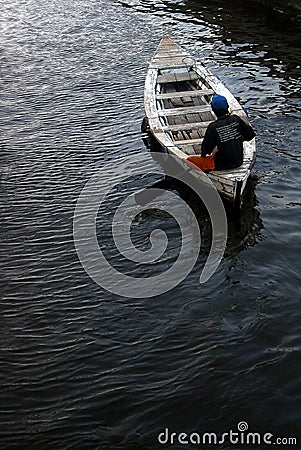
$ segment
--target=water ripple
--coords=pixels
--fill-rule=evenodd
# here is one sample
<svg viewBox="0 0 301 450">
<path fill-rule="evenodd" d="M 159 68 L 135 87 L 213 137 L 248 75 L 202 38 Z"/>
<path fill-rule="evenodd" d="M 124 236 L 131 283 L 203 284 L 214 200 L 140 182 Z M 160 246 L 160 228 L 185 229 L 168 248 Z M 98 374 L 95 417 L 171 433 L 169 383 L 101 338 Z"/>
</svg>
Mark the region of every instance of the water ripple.
<svg viewBox="0 0 301 450">
<path fill-rule="evenodd" d="M 42 3 L 38 0 L 0 2 L 2 9 L 0 47 L 1 81 L 1 159 L 0 170 L 1 216 L 0 279 L 1 419 L 1 445 L 6 449 L 22 448 L 157 449 L 157 435 L 167 426 L 178 432 L 228 431 L 245 418 L 254 431 L 266 430 L 285 436 L 298 434 L 300 421 L 300 295 L 299 221 L 300 103 L 300 30 L 298 25 L 290 25 L 290 32 L 267 19 L 262 12 L 218 2 L 205 6 L 200 2 L 127 0 L 111 2 L 104 0 Z M 143 115 L 143 87 L 147 66 L 163 32 L 167 32 L 195 55 L 201 55 L 210 67 L 246 105 L 258 136 L 258 157 L 244 209 L 238 219 L 228 212 L 229 234 L 225 257 L 211 282 L 201 286 L 198 282 L 201 267 L 210 247 L 210 223 L 208 216 L 190 192 L 178 186 L 180 195 L 190 203 L 202 228 L 202 251 L 191 275 L 171 292 L 151 300 L 118 298 L 104 291 L 90 280 L 78 260 L 73 241 L 72 224 L 75 205 L 82 188 L 92 175 L 113 169 L 122 155 L 146 153 L 140 138 L 140 126 Z M 177 225 L 169 217 L 151 212 L 141 215 L 133 225 L 134 238 L 143 249 L 149 244 L 149 234 L 154 227 L 165 228 L 171 237 L 171 244 L 159 265 L 133 267 L 114 251 L 109 223 L 123 193 L 153 182 L 152 174 L 142 179 L 128 179 L 125 184 L 111 191 L 99 210 L 97 230 L 99 241 L 111 254 L 112 261 L 126 272 L 148 276 L 167 267 L 177 255 L 179 240 Z"/>
</svg>

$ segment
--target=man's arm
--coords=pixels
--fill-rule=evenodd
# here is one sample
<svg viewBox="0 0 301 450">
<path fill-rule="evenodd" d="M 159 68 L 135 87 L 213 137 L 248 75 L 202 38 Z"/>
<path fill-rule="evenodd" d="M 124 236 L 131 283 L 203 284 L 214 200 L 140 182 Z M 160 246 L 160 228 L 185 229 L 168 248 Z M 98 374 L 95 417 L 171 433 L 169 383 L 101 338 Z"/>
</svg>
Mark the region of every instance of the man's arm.
<svg viewBox="0 0 301 450">
<path fill-rule="evenodd" d="M 211 126 L 211 124 L 210 123 L 206 130 L 203 142 L 202 141 L 201 151 L 201 155 L 204 156 L 211 154 L 217 144 L 215 134 L 213 129 Z"/>
<path fill-rule="evenodd" d="M 244 141 L 249 141 L 255 137 L 255 132 L 251 125 L 249 124 L 240 117 L 239 116 L 240 122 L 240 127 L 242 136 Z"/>
</svg>

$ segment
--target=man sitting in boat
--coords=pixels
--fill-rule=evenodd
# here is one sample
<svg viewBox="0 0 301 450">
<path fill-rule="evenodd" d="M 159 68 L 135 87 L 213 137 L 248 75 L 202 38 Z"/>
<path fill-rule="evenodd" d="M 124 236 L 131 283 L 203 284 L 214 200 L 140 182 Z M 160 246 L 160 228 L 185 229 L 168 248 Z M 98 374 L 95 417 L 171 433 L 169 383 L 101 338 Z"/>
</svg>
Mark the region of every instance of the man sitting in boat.
<svg viewBox="0 0 301 450">
<path fill-rule="evenodd" d="M 203 170 L 227 170 L 239 167 L 243 162 L 243 141 L 249 141 L 255 137 L 255 133 L 252 127 L 239 116 L 229 114 L 229 107 L 226 97 L 219 95 L 213 95 L 211 103 L 212 108 L 218 119 L 208 125 L 201 148 L 201 156 L 190 156 L 186 159 Z"/>
</svg>

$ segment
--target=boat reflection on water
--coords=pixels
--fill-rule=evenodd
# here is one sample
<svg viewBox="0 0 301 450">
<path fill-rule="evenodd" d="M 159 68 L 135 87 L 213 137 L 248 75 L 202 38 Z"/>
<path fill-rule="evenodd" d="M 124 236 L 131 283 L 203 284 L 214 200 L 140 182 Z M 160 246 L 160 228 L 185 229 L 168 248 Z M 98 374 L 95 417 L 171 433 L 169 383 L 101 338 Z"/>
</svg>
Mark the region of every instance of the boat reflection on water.
<svg viewBox="0 0 301 450">
<path fill-rule="evenodd" d="M 258 208 L 258 202 L 256 196 L 256 186 L 259 180 L 256 176 L 251 174 L 248 180 L 246 189 L 242 205 L 240 209 L 235 208 L 228 202 L 222 199 L 227 218 L 228 228 L 228 239 L 225 253 L 225 257 L 232 257 L 244 250 L 255 245 L 263 239 L 261 232 L 265 228 Z M 165 190 L 170 190 L 178 194 L 190 207 L 194 213 L 198 221 L 200 228 L 202 244 L 201 253 L 206 253 L 210 251 L 212 228 L 209 213 L 205 205 L 198 195 L 188 186 L 179 180 L 170 176 L 166 176 L 147 187 L 137 195 L 136 201 L 141 204 L 146 204 L 152 200 L 151 196 L 148 192 L 148 188 L 157 188 Z M 157 141 L 146 133 L 143 133 L 142 138 L 145 145 L 150 151 L 150 156 L 158 163 L 162 162 L 162 158 L 156 158 L 156 153 L 161 152 L 161 149 Z"/>
<path fill-rule="evenodd" d="M 225 202 L 225 208 L 228 221 L 228 241 L 225 256 L 233 256 L 241 251 L 246 249 L 255 245 L 263 239 L 262 232 L 264 226 L 258 207 L 258 202 L 256 196 L 256 186 L 258 182 L 258 178 L 252 174 L 248 180 L 245 194 L 242 206 L 239 211 L 229 207 Z"/>
</svg>

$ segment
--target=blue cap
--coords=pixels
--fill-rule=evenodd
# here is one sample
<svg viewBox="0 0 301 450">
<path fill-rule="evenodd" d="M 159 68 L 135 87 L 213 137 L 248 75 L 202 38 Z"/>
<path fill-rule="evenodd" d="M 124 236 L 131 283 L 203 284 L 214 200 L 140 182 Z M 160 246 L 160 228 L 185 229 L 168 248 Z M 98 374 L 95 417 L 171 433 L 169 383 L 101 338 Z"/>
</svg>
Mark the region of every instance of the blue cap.
<svg viewBox="0 0 301 450">
<path fill-rule="evenodd" d="M 215 95 L 212 97 L 211 104 L 212 108 L 215 110 L 223 110 L 228 109 L 229 106 L 227 100 L 224 96 L 220 95 Z"/>
</svg>

